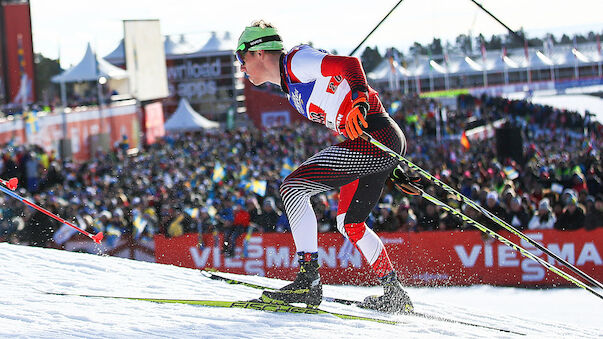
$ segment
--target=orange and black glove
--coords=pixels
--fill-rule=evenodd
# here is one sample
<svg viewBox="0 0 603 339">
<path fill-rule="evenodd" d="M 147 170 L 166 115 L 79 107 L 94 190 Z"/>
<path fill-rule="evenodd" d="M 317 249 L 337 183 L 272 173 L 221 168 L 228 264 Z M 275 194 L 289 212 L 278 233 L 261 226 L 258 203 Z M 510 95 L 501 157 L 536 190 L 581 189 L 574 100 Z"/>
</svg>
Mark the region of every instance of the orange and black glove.
<svg viewBox="0 0 603 339">
<path fill-rule="evenodd" d="M 367 97 L 364 95 L 360 95 L 353 101 L 352 106 L 352 110 L 348 114 L 345 124 L 345 130 L 348 137 L 353 140 L 363 134 L 363 131 L 360 125 L 365 128 L 367 128 L 368 124 L 366 121 L 366 117 L 370 107 L 368 103 Z"/>
</svg>

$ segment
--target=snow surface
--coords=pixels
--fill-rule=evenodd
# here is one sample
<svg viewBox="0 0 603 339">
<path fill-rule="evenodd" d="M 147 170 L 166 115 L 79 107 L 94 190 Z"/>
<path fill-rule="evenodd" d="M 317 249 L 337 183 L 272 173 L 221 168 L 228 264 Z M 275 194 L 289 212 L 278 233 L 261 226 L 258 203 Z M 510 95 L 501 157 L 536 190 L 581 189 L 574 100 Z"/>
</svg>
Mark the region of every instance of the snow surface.
<svg viewBox="0 0 603 339">
<path fill-rule="evenodd" d="M 594 119 L 603 124 L 603 99 L 599 97 L 592 95 L 578 93 L 570 94 L 556 94 L 556 91 L 546 90 L 548 91 L 536 91 L 527 100 L 535 104 L 546 105 L 559 109 L 565 109 L 578 112 L 584 117 L 585 111 L 589 111 L 591 114 L 595 114 Z M 517 92 L 515 93 L 504 94 L 503 96 L 511 100 L 522 100 L 526 99 L 526 92 Z"/>
<path fill-rule="evenodd" d="M 595 96 L 580 94 L 563 94 L 565 95 L 544 96 L 535 96 L 529 99 L 533 104 L 548 105 L 557 108 L 570 110 L 579 112 L 583 117 L 586 110 L 595 115 L 595 119 L 601 123 L 603 123 L 603 99 Z"/>
<path fill-rule="evenodd" d="M 435 337 L 492 338 L 520 337 L 513 334 L 403 315 L 386 315 L 349 306 L 325 302 L 320 307 L 326 310 L 403 321 L 402 326 L 341 319 L 327 315 L 279 314 L 252 310 L 215 308 L 177 304 L 162 304 L 140 301 L 48 295 L 41 291 L 136 297 L 230 300 L 248 300 L 259 296 L 259 290 L 212 280 L 204 276 L 197 270 L 117 258 L 0 243 L 0 337 L 55 338 L 219 338 L 227 337 L 246 338 L 346 338 L 356 337 L 377 338 L 431 338 Z M 407 288 L 417 311 L 527 333 L 528 337 L 543 338 L 559 337 L 588 338 L 603 338 L 603 301 L 581 289 L 556 289 L 544 290 L 474 286 L 441 288 Z M 325 286 L 324 293 L 328 296 L 360 300 L 367 295 L 382 292 L 380 287 Z M 261 277 L 237 276 L 238 279 L 279 287 L 286 282 Z"/>
</svg>

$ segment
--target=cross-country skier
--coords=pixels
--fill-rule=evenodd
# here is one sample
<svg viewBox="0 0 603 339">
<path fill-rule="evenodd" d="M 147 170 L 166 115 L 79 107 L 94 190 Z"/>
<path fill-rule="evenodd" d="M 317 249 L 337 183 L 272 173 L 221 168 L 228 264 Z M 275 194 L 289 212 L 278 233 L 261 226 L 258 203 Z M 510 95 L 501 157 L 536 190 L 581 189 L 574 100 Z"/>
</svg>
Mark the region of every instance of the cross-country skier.
<svg viewBox="0 0 603 339">
<path fill-rule="evenodd" d="M 264 291 L 261 299 L 268 302 L 305 303 L 309 306 L 319 306 L 322 296 L 322 286 L 320 280 L 317 247 L 317 220 L 310 202 L 310 196 L 340 187 L 340 197 L 337 216 L 337 229 L 359 249 L 373 269 L 384 289 L 383 296 L 368 296 L 361 306 L 388 312 L 410 312 L 414 309 L 410 299 L 401 286 L 384 246 L 379 237 L 365 224 L 365 220 L 380 198 L 385 181 L 397 164 L 397 160 L 359 137 L 365 131 L 393 150 L 404 154 L 406 150 L 406 141 L 402 131 L 385 111 L 376 91 L 368 86 L 364 71 L 358 58 L 332 55 L 304 44 L 296 47 L 287 52 L 283 51 L 283 43 L 275 27 L 261 20 L 245 28 L 239 39 L 236 53 L 242 69 L 255 86 L 268 82 L 279 85 L 297 111 L 311 121 L 319 123 L 347 137 L 346 141 L 326 148 L 308 159 L 283 180 L 280 190 L 296 247 L 300 268 L 295 281 L 277 291 Z"/>
</svg>

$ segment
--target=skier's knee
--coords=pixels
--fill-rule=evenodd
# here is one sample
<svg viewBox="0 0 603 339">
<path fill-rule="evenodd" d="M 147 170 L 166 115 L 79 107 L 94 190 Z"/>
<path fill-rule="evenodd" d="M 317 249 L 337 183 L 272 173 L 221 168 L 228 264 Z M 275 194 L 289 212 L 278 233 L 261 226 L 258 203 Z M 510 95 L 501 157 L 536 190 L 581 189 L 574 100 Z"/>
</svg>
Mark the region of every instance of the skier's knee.
<svg viewBox="0 0 603 339">
<path fill-rule="evenodd" d="M 294 185 L 292 185 L 290 180 L 285 179 L 281 185 L 279 189 L 280 194 L 283 201 L 284 202 L 291 194 L 295 189 Z"/>
<path fill-rule="evenodd" d="M 343 218 L 339 219 L 338 217 L 338 230 L 345 236 L 355 245 L 364 235 L 366 229 L 366 225 L 364 222 L 358 223 L 344 223 Z"/>
</svg>

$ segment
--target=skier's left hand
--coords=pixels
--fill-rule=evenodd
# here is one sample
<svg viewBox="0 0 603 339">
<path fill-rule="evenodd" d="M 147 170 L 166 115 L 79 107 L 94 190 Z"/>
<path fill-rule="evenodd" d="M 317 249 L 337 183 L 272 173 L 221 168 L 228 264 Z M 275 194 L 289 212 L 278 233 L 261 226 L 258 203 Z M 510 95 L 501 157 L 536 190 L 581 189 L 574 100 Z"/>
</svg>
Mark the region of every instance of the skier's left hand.
<svg viewBox="0 0 603 339">
<path fill-rule="evenodd" d="M 354 100 L 352 104 L 352 110 L 348 114 L 345 124 L 345 129 L 348 139 L 349 137 L 352 141 L 364 133 L 360 125 L 361 123 L 364 128 L 368 128 L 368 124 L 365 119 L 370 107 L 367 100 L 366 96 L 360 96 Z"/>
<path fill-rule="evenodd" d="M 412 195 L 420 195 L 423 189 L 423 185 L 421 183 L 421 177 L 417 176 L 409 176 L 399 164 L 390 174 L 390 178 L 394 183 L 400 189 L 405 193 Z"/>
</svg>

